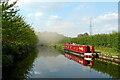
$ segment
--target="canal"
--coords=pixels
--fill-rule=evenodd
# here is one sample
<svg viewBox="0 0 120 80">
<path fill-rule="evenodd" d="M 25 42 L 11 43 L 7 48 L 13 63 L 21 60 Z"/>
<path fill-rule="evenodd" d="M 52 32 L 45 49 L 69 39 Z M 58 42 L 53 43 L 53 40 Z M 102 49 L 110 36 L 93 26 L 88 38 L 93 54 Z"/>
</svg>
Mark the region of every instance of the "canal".
<svg viewBox="0 0 120 80">
<path fill-rule="evenodd" d="M 27 78 L 120 78 L 119 75 L 119 65 L 116 65 L 109 62 L 104 62 L 100 60 L 95 59 L 94 61 L 94 65 L 92 66 L 85 66 L 75 61 L 69 59 L 65 57 L 64 52 L 53 48 L 47 47 L 41 46 L 43 47 L 38 47 L 38 52 L 36 53 L 31 54 L 31 56 L 29 56 L 25 59 L 18 63 L 18 65 L 16 65 L 16 67 L 10 75 L 10 78 L 29 79 Z"/>
</svg>

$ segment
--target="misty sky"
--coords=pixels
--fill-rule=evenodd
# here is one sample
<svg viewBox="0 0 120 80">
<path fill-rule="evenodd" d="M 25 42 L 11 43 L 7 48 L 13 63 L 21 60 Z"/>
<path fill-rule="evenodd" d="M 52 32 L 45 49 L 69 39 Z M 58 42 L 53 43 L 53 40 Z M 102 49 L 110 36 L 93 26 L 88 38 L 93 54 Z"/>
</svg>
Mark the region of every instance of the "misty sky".
<svg viewBox="0 0 120 80">
<path fill-rule="evenodd" d="M 111 2 L 107 2 L 109 0 L 104 0 L 105 2 L 97 2 L 94 0 L 91 2 L 89 1 L 88 3 L 88 0 L 83 2 L 81 1 L 76 2 L 72 2 L 72 0 L 68 1 L 63 1 L 57 2 L 54 0 L 54 2 L 52 2 L 45 0 L 45 2 L 41 2 L 40 0 L 19 0 L 17 4 L 18 5 L 20 10 L 19 13 L 23 15 L 24 16 L 26 21 L 33 26 L 34 30 L 38 32 L 50 31 L 55 32 L 62 34 L 66 36 L 72 37 L 76 37 L 79 34 L 85 33 L 85 32 L 89 33 L 90 30 L 89 25 L 90 17 L 92 17 L 92 26 L 93 26 L 92 30 L 92 34 L 110 33 L 111 32 L 114 30 L 117 31 L 118 29 L 118 4 L 117 0 L 111 0 Z M 10 0 L 10 2 L 14 1 L 15 0 Z M 117 2 L 112 2 L 115 1 Z"/>
</svg>

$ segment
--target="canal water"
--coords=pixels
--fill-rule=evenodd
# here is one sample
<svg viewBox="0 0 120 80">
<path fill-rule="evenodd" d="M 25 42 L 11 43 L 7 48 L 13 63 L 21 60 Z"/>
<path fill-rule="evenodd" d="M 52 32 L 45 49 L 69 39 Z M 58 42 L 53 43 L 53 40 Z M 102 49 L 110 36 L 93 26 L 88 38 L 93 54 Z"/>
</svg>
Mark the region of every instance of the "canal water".
<svg viewBox="0 0 120 80">
<path fill-rule="evenodd" d="M 16 66 L 16 70 L 15 68 L 14 70 L 11 74 L 11 78 L 13 77 L 22 79 L 29 78 L 119 78 L 118 75 L 119 71 L 118 73 L 118 66 L 115 65 L 107 62 L 105 62 L 98 60 L 94 60 L 94 65 L 92 66 L 85 66 L 75 61 L 69 59 L 65 57 L 64 52 L 65 51 L 61 51 L 53 48 L 46 47 L 42 46 L 44 47 L 39 47 L 38 50 L 39 50 L 37 54 L 33 54 L 33 57 L 35 57 L 31 59 L 34 59 L 29 62 L 29 58 L 20 63 Z M 27 66 L 20 67 L 18 67 L 22 65 L 26 65 Z M 28 66 L 30 67 L 27 67 Z"/>
</svg>

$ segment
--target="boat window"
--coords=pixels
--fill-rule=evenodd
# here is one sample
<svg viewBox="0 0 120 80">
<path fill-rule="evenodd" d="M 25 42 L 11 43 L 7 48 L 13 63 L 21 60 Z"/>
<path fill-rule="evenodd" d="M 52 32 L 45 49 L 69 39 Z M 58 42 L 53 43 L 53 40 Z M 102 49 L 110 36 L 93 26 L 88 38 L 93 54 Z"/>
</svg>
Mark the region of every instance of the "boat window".
<svg viewBox="0 0 120 80">
<path fill-rule="evenodd" d="M 68 47 L 69 49 L 69 46 Z"/>
<path fill-rule="evenodd" d="M 67 49 L 67 46 L 66 47 Z"/>
<path fill-rule="evenodd" d="M 69 47 L 72 49 L 72 46 Z"/>
<path fill-rule="evenodd" d="M 75 47 L 74 48 L 75 50 Z"/>
<path fill-rule="evenodd" d="M 78 50 L 78 47 L 76 47 L 76 50 Z"/>
</svg>

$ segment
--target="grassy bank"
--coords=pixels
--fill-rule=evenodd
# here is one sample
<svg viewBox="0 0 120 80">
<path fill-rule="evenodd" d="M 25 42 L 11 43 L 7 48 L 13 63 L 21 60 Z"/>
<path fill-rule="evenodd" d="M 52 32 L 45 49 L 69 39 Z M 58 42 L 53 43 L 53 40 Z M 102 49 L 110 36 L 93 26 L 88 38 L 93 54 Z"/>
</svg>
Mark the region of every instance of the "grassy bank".
<svg viewBox="0 0 120 80">
<path fill-rule="evenodd" d="M 101 46 L 95 46 L 95 51 L 99 53 L 100 54 L 102 54 L 110 56 L 119 56 L 120 53 L 119 52 L 115 52 L 117 51 L 112 48 Z"/>
</svg>

